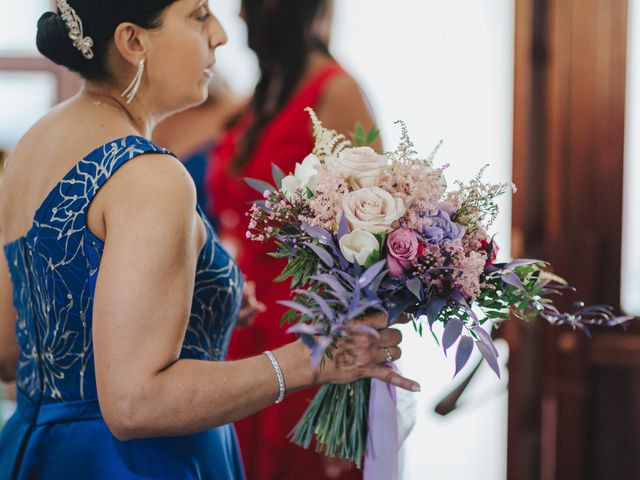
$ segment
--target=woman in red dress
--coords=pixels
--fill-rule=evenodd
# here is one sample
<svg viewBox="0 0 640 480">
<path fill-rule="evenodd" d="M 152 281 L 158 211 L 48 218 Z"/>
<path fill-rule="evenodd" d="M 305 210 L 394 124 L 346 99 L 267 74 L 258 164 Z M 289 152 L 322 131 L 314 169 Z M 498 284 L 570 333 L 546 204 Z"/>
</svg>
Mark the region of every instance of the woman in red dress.
<svg viewBox="0 0 640 480">
<path fill-rule="evenodd" d="M 219 219 L 220 237 L 236 258 L 246 278 L 256 284 L 256 295 L 267 307 L 266 312 L 258 315 L 250 328 L 236 330 L 229 351 L 229 358 L 243 358 L 287 343 L 293 337 L 278 325 L 284 310 L 276 301 L 290 298 L 289 282 L 275 284 L 273 280 L 285 265 L 266 254 L 273 246 L 252 242 L 245 237 L 248 221 L 244 214 L 257 194 L 242 181 L 245 176 L 272 182 L 271 166 L 274 162 L 286 172 L 293 172 L 296 162 L 301 162 L 313 149 L 312 125 L 304 108 L 313 107 L 326 126 L 346 134 L 350 133 L 358 120 L 367 128 L 373 125 L 373 119 L 362 93 L 357 84 L 331 56 L 328 49 L 332 4 L 325 0 L 243 0 L 241 14 L 248 26 L 249 45 L 257 54 L 261 70 L 261 76 L 249 108 L 213 152 L 214 161 L 210 162 L 207 181 L 212 211 Z M 287 437 L 303 414 L 314 393 L 300 392 L 286 398 L 282 404 L 267 409 L 236 424 L 248 480 L 318 480 L 330 478 L 356 479 L 362 476 L 351 465 L 321 456 L 312 449 L 305 450 L 292 444 Z"/>
</svg>

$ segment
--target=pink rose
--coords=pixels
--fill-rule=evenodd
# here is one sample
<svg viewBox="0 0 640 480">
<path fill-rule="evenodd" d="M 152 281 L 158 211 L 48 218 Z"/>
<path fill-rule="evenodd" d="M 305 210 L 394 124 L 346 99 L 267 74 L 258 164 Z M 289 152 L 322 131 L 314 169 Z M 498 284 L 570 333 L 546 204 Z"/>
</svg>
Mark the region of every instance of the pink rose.
<svg viewBox="0 0 640 480">
<path fill-rule="evenodd" d="M 388 256 L 387 257 L 387 265 L 390 275 L 395 277 L 400 276 L 409 268 L 420 253 L 421 247 L 418 235 L 413 230 L 406 228 L 401 228 L 392 232 L 387 239 Z"/>
</svg>

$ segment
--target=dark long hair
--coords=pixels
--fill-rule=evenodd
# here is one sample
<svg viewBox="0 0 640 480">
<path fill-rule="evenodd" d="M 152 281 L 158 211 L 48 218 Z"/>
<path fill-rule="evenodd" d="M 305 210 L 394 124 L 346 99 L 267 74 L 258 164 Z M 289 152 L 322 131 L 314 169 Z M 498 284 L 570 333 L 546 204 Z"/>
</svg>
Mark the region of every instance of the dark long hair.
<svg viewBox="0 0 640 480">
<path fill-rule="evenodd" d="M 255 150 L 260 137 L 265 127 L 286 104 L 291 97 L 303 76 L 308 65 L 309 52 L 318 51 L 329 56 L 328 44 L 312 33 L 313 22 L 328 9 L 328 0 L 241 0 L 245 21 L 247 25 L 249 46 L 257 55 L 261 74 L 250 107 L 254 116 L 253 121 L 241 140 L 236 156 L 231 165 L 232 172 L 237 172 L 247 165 Z"/>
<path fill-rule="evenodd" d="M 161 27 L 164 11 L 177 0 L 66 0 L 75 11 L 82 23 L 84 35 L 92 38 L 94 58 L 86 59 L 78 49 L 74 46 L 65 23 L 58 12 L 46 12 L 39 19 L 36 40 L 38 50 L 52 61 L 80 74 L 86 80 L 101 81 L 109 79 L 106 62 L 106 55 L 117 26 L 124 22 L 130 22 L 148 30 Z"/>
</svg>

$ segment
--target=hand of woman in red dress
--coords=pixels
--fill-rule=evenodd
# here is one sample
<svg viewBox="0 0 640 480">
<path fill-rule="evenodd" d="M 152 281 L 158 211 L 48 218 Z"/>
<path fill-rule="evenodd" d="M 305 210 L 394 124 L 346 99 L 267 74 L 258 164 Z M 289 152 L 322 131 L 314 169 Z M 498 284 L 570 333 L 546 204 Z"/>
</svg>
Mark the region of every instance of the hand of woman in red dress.
<svg viewBox="0 0 640 480">
<path fill-rule="evenodd" d="M 245 280 L 243 290 L 243 301 L 239 313 L 237 323 L 237 327 L 242 328 L 250 327 L 252 325 L 256 315 L 266 311 L 266 306 L 261 302 L 257 300 L 255 293 L 255 282 Z"/>
<path fill-rule="evenodd" d="M 356 467 L 351 461 L 334 457 L 327 456 L 322 454 L 318 454 L 321 456 L 324 472 L 327 478 L 332 479 L 337 479 L 342 478 L 342 476 L 352 471 Z"/>
</svg>

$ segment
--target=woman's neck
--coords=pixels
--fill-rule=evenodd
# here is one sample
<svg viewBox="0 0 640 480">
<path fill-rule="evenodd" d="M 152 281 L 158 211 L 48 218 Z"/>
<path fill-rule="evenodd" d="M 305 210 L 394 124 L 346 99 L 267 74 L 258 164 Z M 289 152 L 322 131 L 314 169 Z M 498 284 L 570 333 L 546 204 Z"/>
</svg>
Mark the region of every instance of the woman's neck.
<svg viewBox="0 0 640 480">
<path fill-rule="evenodd" d="M 108 88 L 99 86 L 86 82 L 79 95 L 85 97 L 96 105 L 104 105 L 120 111 L 125 119 L 129 122 L 133 129 L 146 138 L 150 138 L 153 130 L 163 117 L 153 113 L 151 108 L 146 105 L 143 98 L 135 98 L 131 103 L 127 103 L 117 92 Z"/>
</svg>

